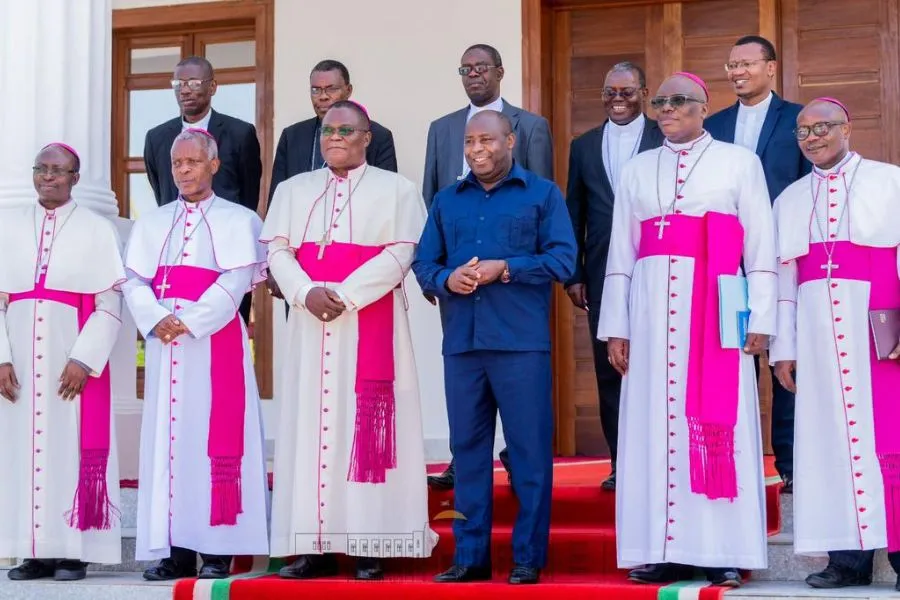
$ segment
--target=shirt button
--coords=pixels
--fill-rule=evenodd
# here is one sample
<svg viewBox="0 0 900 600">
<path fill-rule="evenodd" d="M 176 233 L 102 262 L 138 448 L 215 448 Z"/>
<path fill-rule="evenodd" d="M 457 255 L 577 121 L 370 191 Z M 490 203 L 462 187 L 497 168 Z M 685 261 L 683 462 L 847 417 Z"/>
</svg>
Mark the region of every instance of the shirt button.
<svg viewBox="0 0 900 600">
<path fill-rule="evenodd" d="M 479 219 L 480 221 L 484 221 L 485 219 L 485 217 L 484 216 L 480 216 Z"/>
<path fill-rule="evenodd" d="M 482 240 L 477 240 L 477 242 L 476 243 L 480 245 L 481 243 L 482 245 Z"/>
</svg>

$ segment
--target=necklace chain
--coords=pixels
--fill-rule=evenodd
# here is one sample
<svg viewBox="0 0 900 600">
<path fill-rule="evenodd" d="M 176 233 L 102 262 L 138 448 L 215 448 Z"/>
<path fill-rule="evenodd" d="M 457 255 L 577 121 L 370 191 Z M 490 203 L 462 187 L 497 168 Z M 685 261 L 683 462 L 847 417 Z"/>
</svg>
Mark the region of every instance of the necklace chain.
<svg viewBox="0 0 900 600">
<path fill-rule="evenodd" d="M 818 207 L 819 194 L 823 181 L 827 186 L 829 181 L 827 174 L 823 175 L 822 179 L 813 191 L 813 182 L 817 176 L 814 172 L 810 177 L 810 193 L 813 198 L 813 216 L 824 247 L 829 264 L 833 263 L 832 259 L 837 240 L 830 243 L 830 248 L 820 217 Z M 836 227 L 835 231 L 839 232 L 850 203 L 850 193 L 861 161 L 859 161 L 853 171 L 848 184 L 844 175 L 845 198 L 843 207 L 836 223 Z M 828 212 L 826 208 L 826 221 Z"/>
<path fill-rule="evenodd" d="M 328 199 L 325 195 L 323 205 L 323 226 L 324 230 L 322 236 L 323 242 L 327 243 L 331 241 L 331 236 L 334 224 L 345 211 L 351 200 L 353 194 L 359 186 L 368 171 L 368 163 L 356 183 L 351 189 L 345 202 L 337 213 L 331 213 L 331 217 L 329 220 Z M 336 202 L 337 196 L 335 195 L 334 209 L 336 209 Z M 330 170 L 326 172 L 331 176 Z M 337 194 L 337 186 L 334 193 Z"/>
<path fill-rule="evenodd" d="M 166 249 L 163 260 L 164 264 L 161 265 L 163 272 L 161 295 L 161 300 L 164 296 L 167 289 L 168 276 L 176 266 L 180 266 L 183 262 L 183 254 L 187 244 L 194 235 L 200 228 L 199 222 L 187 237 L 182 240 L 182 244 L 176 255 L 174 264 L 167 264 L 171 255 L 171 244 L 174 230 L 183 215 L 187 226 L 187 220 L 188 210 L 185 206 L 180 213 L 177 208 L 174 212 L 172 224 L 165 245 Z M 208 224 L 204 210 L 197 208 L 200 213 L 202 222 Z M 207 210 L 212 208 L 217 198 L 214 194 Z"/>
<path fill-rule="evenodd" d="M 676 156 L 676 178 L 675 193 L 672 200 L 667 209 L 663 210 L 661 196 L 659 179 L 660 179 L 662 156 L 665 146 L 661 147 L 658 153 L 657 162 L 656 184 L 658 205 L 662 222 L 665 222 L 665 217 L 672 213 L 679 196 L 683 190 L 693 172 L 702 159 L 706 152 L 712 145 L 712 140 L 703 149 L 694 164 L 684 178 L 679 187 L 677 175 L 680 163 L 681 150 L 678 150 Z M 701 139 L 706 137 L 706 132 Z"/>
</svg>

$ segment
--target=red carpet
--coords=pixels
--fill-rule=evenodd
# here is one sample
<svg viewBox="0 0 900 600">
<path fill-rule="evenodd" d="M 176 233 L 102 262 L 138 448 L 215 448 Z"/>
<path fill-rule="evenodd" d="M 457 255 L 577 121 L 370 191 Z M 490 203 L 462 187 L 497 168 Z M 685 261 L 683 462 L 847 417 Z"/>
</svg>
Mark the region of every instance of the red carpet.
<svg viewBox="0 0 900 600">
<path fill-rule="evenodd" d="M 628 583 L 624 571 L 617 570 L 614 525 L 615 493 L 602 491 L 598 485 L 609 473 L 609 461 L 558 459 L 555 466 L 552 506 L 552 524 L 548 563 L 539 586 L 510 586 L 505 583 L 512 560 L 511 531 L 518 505 L 501 468 L 495 471 L 494 520 L 492 554 L 495 576 L 493 582 L 461 585 L 439 585 L 431 582 L 431 577 L 451 565 L 454 551 L 452 532 L 452 492 L 432 492 L 429 498 L 432 526 L 442 538 L 429 559 L 393 559 L 384 561 L 388 579 L 382 582 L 363 583 L 352 580 L 353 559 L 342 558 L 342 576 L 310 581 L 287 581 L 258 569 L 252 571 L 249 558 L 235 560 L 235 571 L 243 574 L 218 582 L 181 581 L 174 588 L 174 600 L 255 600 L 318 596 L 333 600 L 364 598 L 427 598 L 434 600 L 449 598 L 564 598 L 573 600 L 605 598 L 627 600 L 678 599 L 680 583 L 669 586 L 648 586 Z M 771 460 L 766 460 L 768 529 L 772 535 L 780 529 L 779 487 Z M 724 592 L 718 588 L 699 588 L 690 597 L 706 600 L 721 598 Z M 444 465 L 432 465 L 428 473 L 440 472 Z M 269 572 L 276 570 L 281 561 L 271 561 Z"/>
</svg>

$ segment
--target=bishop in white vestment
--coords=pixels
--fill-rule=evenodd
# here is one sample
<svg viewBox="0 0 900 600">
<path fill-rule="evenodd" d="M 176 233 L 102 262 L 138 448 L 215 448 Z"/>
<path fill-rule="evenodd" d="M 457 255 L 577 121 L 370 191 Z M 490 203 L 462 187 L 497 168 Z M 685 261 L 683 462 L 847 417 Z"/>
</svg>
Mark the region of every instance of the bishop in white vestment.
<svg viewBox="0 0 900 600">
<path fill-rule="evenodd" d="M 667 79 L 651 102 L 666 140 L 662 148 L 643 152 L 624 166 L 616 198 L 610 251 L 597 337 L 609 341 L 610 361 L 625 375 L 621 401 L 617 499 L 617 541 L 619 566 L 649 565 L 631 572 L 632 580 L 656 583 L 680 578 L 679 564 L 703 567 L 712 584 L 740 586 L 739 568 L 765 568 L 767 555 L 764 482 L 757 388 L 752 353 L 758 353 L 775 329 L 776 262 L 772 212 L 761 163 L 752 151 L 713 139 L 702 129 L 708 98 L 704 83 L 692 74 L 679 74 Z M 741 262 L 746 270 L 750 312 L 745 348 L 722 348 L 719 338 L 718 276 L 741 274 Z"/>
<path fill-rule="evenodd" d="M 779 276 L 778 331 L 769 356 L 783 385 L 796 391 L 794 549 L 798 554 L 830 554 L 828 568 L 807 578 L 807 583 L 820 589 L 871 583 L 874 550 L 887 547 L 894 569 L 900 569 L 900 362 L 877 354 L 872 332 L 879 329 L 878 317 L 870 324 L 870 311 L 900 309 L 898 246 L 900 242 L 900 167 L 863 158 L 849 149 L 850 113 L 836 99 L 822 98 L 807 105 L 797 119 L 797 136 L 802 152 L 815 166 L 814 171 L 786 189 L 776 200 L 775 211 L 778 236 Z M 895 337 L 887 340 L 889 352 L 899 343 Z"/>
<path fill-rule="evenodd" d="M 268 489 L 260 402 L 247 332 L 238 312 L 242 297 L 264 278 L 265 248 L 257 242 L 262 223 L 255 212 L 213 194 L 212 177 L 219 165 L 215 140 L 204 130 L 189 129 L 177 136 L 172 149 L 172 173 L 181 193 L 178 201 L 163 206 L 136 220 L 124 257 L 129 279 L 124 288 L 126 300 L 146 343 L 144 407 L 141 435 L 136 559 L 163 559 L 144 574 L 146 579 L 161 580 L 196 575 L 196 550 L 203 558 L 200 578 L 227 577 L 231 555 L 268 555 Z"/>
<path fill-rule="evenodd" d="M 438 538 L 429 527 L 419 391 L 403 285 L 427 214 L 416 185 L 399 175 L 365 164 L 365 150 L 370 138 L 368 117 L 359 106 L 348 101 L 334 104 L 323 121 L 322 144 L 329 167 L 294 176 L 277 186 L 261 237 L 268 243 L 269 267 L 284 297 L 290 302 L 286 356 L 281 374 L 279 430 L 276 437 L 271 551 L 273 556 L 303 555 L 280 572 L 283 577 L 306 578 L 335 573 L 335 553 L 357 556 L 357 578 L 379 579 L 383 572 L 378 557 L 428 557 Z"/>
<path fill-rule="evenodd" d="M 125 279 L 119 239 L 112 222 L 70 199 L 70 191 L 79 179 L 80 162 L 73 148 L 57 142 L 44 148 L 35 159 L 34 184 L 39 199 L 28 207 L 5 210 L 0 218 L 0 396 L 0 437 L 3 441 L 5 469 L 0 494 L 0 555 L 30 559 L 8 573 L 10 579 L 23 580 L 50 576 L 58 580 L 73 580 L 85 577 L 85 562 L 120 563 L 119 479 L 108 360 L 121 326 L 122 297 L 119 288 Z"/>
</svg>

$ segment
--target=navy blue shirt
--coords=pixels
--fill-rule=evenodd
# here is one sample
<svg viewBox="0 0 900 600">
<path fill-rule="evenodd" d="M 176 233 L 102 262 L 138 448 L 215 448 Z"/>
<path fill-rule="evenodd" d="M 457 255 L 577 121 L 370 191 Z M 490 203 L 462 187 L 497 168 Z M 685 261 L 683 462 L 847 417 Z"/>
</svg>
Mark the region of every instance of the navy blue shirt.
<svg viewBox="0 0 900 600">
<path fill-rule="evenodd" d="M 563 196 L 555 183 L 539 177 L 515 164 L 507 177 L 490 190 L 485 190 L 471 173 L 463 180 L 440 191 L 434 198 L 412 267 L 423 292 L 439 298 L 443 327 L 443 354 L 449 355 L 478 350 L 507 351 L 550 351 L 550 306 L 552 281 L 564 282 L 571 277 L 575 268 L 576 246 L 571 223 Z M 475 257 L 482 260 L 507 260 L 510 277 L 510 283 L 495 282 L 478 288 L 472 294 L 460 295 L 450 292 L 445 285 L 451 273 Z"/>
</svg>

